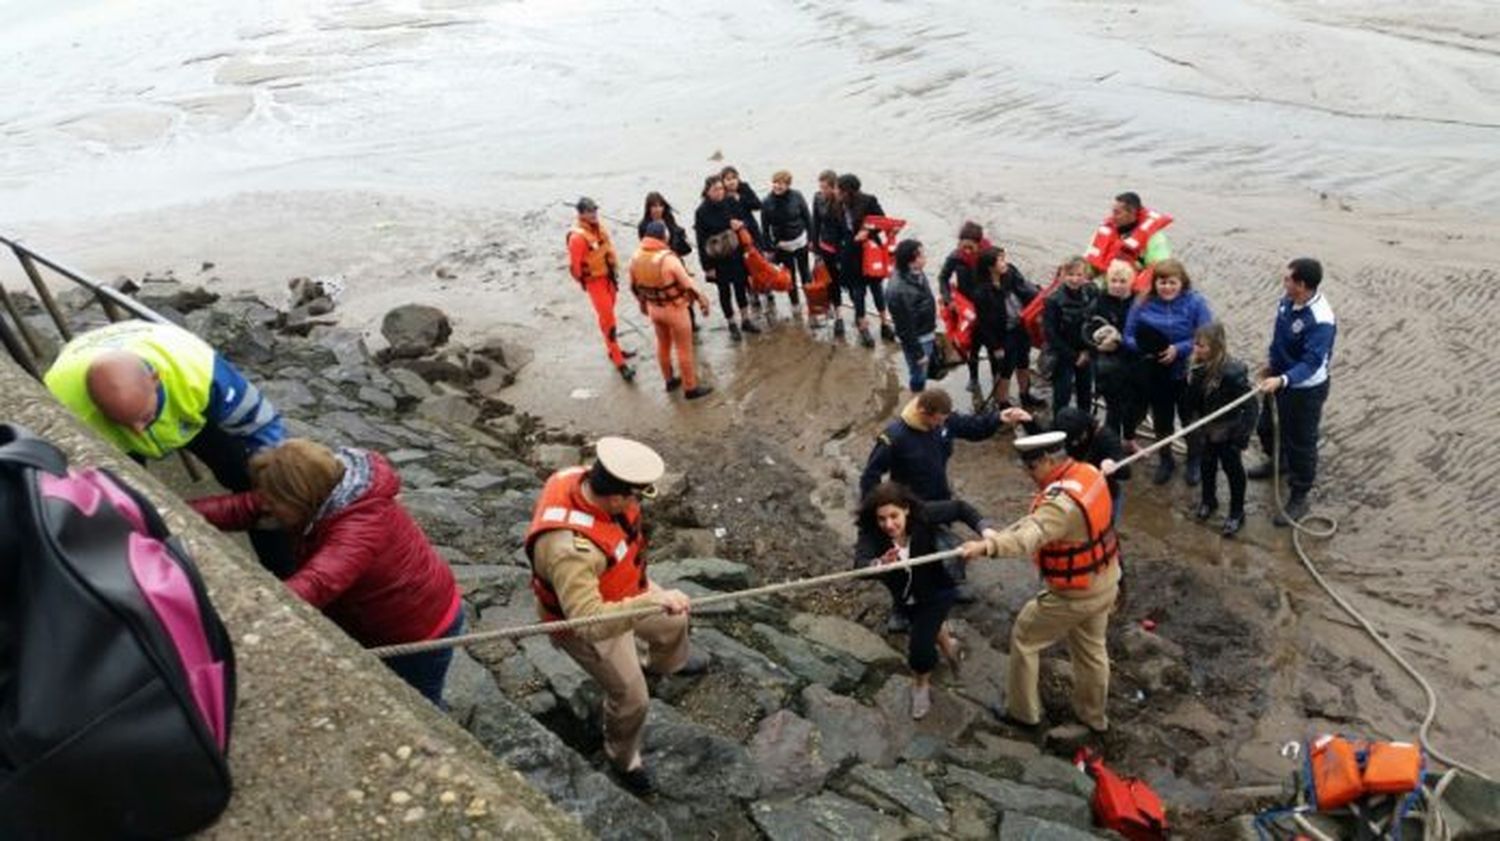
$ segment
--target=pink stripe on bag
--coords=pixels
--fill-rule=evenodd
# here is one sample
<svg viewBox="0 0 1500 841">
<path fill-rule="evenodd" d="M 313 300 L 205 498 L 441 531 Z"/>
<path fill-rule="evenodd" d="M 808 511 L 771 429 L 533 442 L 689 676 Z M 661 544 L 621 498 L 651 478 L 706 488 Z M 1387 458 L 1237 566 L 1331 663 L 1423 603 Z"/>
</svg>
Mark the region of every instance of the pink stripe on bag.
<svg viewBox="0 0 1500 841">
<path fill-rule="evenodd" d="M 92 467 L 82 470 L 70 470 L 67 477 L 61 478 L 45 472 L 38 473 L 40 491 L 44 497 L 62 500 L 70 503 L 86 516 L 94 516 L 101 501 L 107 499 L 111 504 L 130 524 L 134 530 L 143 533 L 147 531 L 143 514 L 133 499 L 116 485 L 104 474 Z"/>
<path fill-rule="evenodd" d="M 131 571 L 146 600 L 166 630 L 181 658 L 195 702 L 221 750 L 227 745 L 223 664 L 214 660 L 204 629 L 195 593 L 188 577 L 161 542 L 139 534 L 131 534 L 129 540 L 128 554 Z"/>
</svg>

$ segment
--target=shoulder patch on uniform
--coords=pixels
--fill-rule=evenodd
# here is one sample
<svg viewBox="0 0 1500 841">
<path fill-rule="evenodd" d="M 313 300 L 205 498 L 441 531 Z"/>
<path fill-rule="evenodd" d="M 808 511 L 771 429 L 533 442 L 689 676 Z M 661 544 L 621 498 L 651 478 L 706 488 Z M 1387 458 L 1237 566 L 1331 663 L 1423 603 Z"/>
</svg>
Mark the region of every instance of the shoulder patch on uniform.
<svg viewBox="0 0 1500 841">
<path fill-rule="evenodd" d="M 878 442 L 887 446 L 892 446 L 892 441 L 887 432 L 881 431 L 883 432 L 878 433 L 876 437 Z"/>
<path fill-rule="evenodd" d="M 573 533 L 573 547 L 577 550 L 589 550 L 594 548 L 593 542 L 588 538 L 581 534 Z"/>
</svg>

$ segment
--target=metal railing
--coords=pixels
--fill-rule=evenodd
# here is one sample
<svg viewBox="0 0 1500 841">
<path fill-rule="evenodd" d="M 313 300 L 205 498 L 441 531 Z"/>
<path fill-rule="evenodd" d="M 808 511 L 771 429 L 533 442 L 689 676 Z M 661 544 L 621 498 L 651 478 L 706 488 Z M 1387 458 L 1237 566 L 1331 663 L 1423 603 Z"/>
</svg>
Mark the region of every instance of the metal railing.
<svg viewBox="0 0 1500 841">
<path fill-rule="evenodd" d="M 131 318 L 167 324 L 166 318 L 149 307 L 113 288 L 41 254 L 9 237 L 0 235 L 0 244 L 10 249 L 34 288 L 38 298 L 64 342 L 70 341 L 74 335 L 72 328 L 38 267 L 43 267 L 88 291 L 99 304 L 110 322 L 117 322 Z M 25 319 L 4 285 L 0 283 L 0 306 L 11 322 L 0 316 L 0 342 L 15 361 L 33 377 L 40 381 L 43 377 L 45 354 L 42 342 L 34 327 Z M 180 452 L 183 463 L 191 479 L 197 482 L 201 473 L 185 452 Z"/>
</svg>

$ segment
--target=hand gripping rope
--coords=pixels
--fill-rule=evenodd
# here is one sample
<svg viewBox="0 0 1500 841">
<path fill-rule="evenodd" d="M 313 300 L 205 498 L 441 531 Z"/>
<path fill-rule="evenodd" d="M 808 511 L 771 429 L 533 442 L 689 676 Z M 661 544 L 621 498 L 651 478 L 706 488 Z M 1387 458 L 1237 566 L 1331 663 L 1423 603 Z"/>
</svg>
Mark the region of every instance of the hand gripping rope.
<svg viewBox="0 0 1500 841">
<path fill-rule="evenodd" d="M 1312 514 L 1299 521 L 1290 519 L 1293 549 L 1312 579 L 1364 630 L 1373 641 L 1419 684 L 1427 698 L 1427 710 L 1419 729 L 1419 740 L 1427 753 L 1444 764 L 1488 780 L 1489 776 L 1433 748 L 1428 733 L 1437 713 L 1438 693 L 1416 668 L 1380 635 L 1373 625 L 1325 580 L 1301 542 L 1303 535 L 1325 540 L 1337 532 L 1338 522 L 1328 515 Z M 596 624 L 642 618 L 662 613 L 662 607 L 655 605 L 628 610 L 480 632 L 439 639 L 377 647 L 368 650 L 377 657 L 386 658 L 469 645 L 475 643 L 566 631 Z M 843 581 L 874 576 L 960 556 L 960 548 L 915 557 L 904 561 L 836 572 L 694 599 L 691 606 L 703 607 L 812 588 Z M 1159 441 L 1117 462 L 1116 470 L 1155 453 L 1262 394 L 1258 388 L 1253 390 Z M 1273 493 L 1277 512 L 1286 513 L 1280 490 L 1280 456 L 1279 415 L 1275 399 L 1268 400 L 1273 420 Z"/>
</svg>

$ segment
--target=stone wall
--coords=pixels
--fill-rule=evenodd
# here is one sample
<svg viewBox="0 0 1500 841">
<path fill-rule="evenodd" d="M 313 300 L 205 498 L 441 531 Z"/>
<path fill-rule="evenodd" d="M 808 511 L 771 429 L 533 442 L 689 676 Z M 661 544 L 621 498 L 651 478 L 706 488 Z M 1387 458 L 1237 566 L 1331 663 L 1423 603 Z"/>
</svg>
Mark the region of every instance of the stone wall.
<svg viewBox="0 0 1500 841">
<path fill-rule="evenodd" d="M 105 466 L 122 475 L 154 501 L 197 560 L 211 594 L 233 638 L 238 656 L 239 691 L 230 760 L 237 792 L 228 810 L 205 838 L 584 838 L 588 834 L 510 768 L 503 764 L 310 607 L 298 601 L 236 545 L 204 523 L 158 480 L 95 438 L 6 356 L 0 353 L 0 421 L 21 424 L 58 444 L 74 462 Z"/>
</svg>

